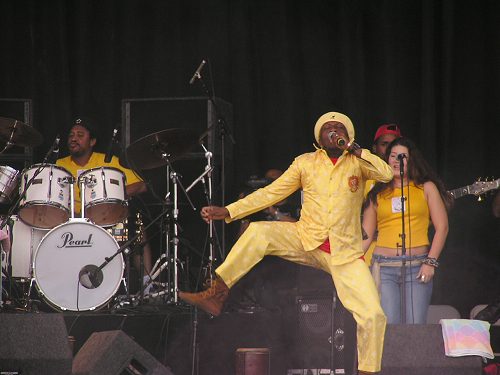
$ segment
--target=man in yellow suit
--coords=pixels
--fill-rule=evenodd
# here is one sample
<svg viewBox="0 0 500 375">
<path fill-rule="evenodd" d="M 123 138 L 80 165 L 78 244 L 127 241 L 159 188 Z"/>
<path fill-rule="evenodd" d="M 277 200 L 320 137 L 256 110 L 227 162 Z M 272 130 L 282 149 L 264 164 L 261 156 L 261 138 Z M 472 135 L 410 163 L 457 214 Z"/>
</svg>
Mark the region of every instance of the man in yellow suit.
<svg viewBox="0 0 500 375">
<path fill-rule="evenodd" d="M 331 274 L 339 297 L 342 303 L 353 315 L 357 323 L 358 357 L 360 374 L 368 374 L 380 371 L 386 320 L 380 304 L 378 293 L 368 267 L 363 260 L 361 225 L 359 215 L 364 195 L 365 180 L 372 179 L 388 182 L 392 179 L 392 171 L 386 163 L 366 149 L 361 149 L 354 141 L 354 126 L 346 115 L 330 111 L 319 118 L 314 128 L 314 136 L 321 149 L 298 156 L 284 173 L 271 184 L 225 207 L 210 206 L 202 208 L 201 215 L 205 221 L 224 219 L 228 222 L 239 219 L 277 203 L 299 189 L 303 189 L 303 201 L 300 220 L 296 222 L 253 222 L 234 245 L 224 262 L 216 270 L 216 277 L 207 291 L 196 293 L 179 292 L 181 299 L 214 315 L 219 315 L 231 287 L 266 255 L 278 256 L 291 261 L 321 269 Z"/>
</svg>

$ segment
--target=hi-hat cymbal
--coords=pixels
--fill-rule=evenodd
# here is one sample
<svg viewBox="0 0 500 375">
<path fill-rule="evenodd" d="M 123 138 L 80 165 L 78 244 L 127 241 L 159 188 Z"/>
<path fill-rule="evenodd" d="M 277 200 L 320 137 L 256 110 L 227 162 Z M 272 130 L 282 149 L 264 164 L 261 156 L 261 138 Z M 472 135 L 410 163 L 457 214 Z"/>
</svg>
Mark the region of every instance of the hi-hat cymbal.
<svg viewBox="0 0 500 375">
<path fill-rule="evenodd" d="M 0 117 L 0 144 L 6 145 L 8 142 L 12 145 L 23 147 L 32 147 L 37 146 L 43 142 L 43 137 L 38 131 L 31 126 L 17 120 L 9 118 Z"/>
<path fill-rule="evenodd" d="M 139 139 L 127 147 L 126 154 L 129 166 L 135 169 L 139 169 L 143 170 L 156 168 L 167 164 L 167 160 L 172 161 L 192 148 L 198 142 L 198 137 L 194 131 L 187 129 L 174 128 L 172 129 L 166 129 L 146 136 Z"/>
</svg>

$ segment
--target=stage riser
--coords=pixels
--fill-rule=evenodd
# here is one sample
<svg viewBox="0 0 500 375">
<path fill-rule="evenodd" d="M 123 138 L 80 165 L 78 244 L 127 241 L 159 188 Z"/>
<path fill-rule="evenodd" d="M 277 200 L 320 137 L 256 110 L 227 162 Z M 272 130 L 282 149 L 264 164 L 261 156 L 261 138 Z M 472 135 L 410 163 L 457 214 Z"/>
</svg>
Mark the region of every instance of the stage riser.
<svg viewBox="0 0 500 375">
<path fill-rule="evenodd" d="M 87 313 L 77 314 L 44 313 L 32 314 L 0 314 L 0 371 L 17 371 L 21 369 L 23 375 L 44 373 L 71 374 L 72 355 L 67 336 L 75 336 L 74 353 L 76 354 L 87 341 L 93 332 L 120 330 L 162 364 L 171 368 L 173 375 L 191 375 L 192 359 L 193 324 L 190 313 L 173 308 L 167 311 L 149 314 L 145 313 L 135 315 Z M 320 358 L 317 363 L 313 363 L 315 353 L 330 353 L 331 345 L 326 340 L 306 342 L 304 335 L 326 337 L 328 332 L 317 332 L 311 327 L 310 316 L 304 317 L 297 313 L 298 305 L 282 311 L 245 313 L 239 312 L 224 313 L 213 319 L 203 312 L 198 313 L 197 356 L 194 362 L 199 375 L 235 375 L 236 349 L 241 348 L 270 348 L 271 375 L 285 375 L 291 369 L 298 369 L 297 363 L 306 363 L 309 370 L 325 368 L 325 358 Z M 481 359 L 477 357 L 450 358 L 445 356 L 440 325 L 387 325 L 381 375 L 481 375 Z M 345 353 L 353 353 L 355 349 L 353 340 L 346 340 Z M 319 309 L 323 319 L 330 319 L 331 308 Z M 344 326 L 346 333 L 352 337 L 354 328 L 350 323 Z M 102 347 L 104 358 L 113 357 L 112 351 L 107 352 Z M 306 320 L 301 329 L 297 319 Z M 318 299 L 322 304 L 326 300 Z"/>
</svg>

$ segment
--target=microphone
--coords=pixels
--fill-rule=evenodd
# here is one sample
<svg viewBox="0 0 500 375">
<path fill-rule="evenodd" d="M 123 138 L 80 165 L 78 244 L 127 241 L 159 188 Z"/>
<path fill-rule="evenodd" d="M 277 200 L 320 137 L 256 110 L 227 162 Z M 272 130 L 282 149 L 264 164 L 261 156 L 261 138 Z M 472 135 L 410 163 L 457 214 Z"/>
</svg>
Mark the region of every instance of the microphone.
<svg viewBox="0 0 500 375">
<path fill-rule="evenodd" d="M 46 163 L 49 159 L 52 153 L 52 156 L 51 160 L 54 159 L 54 163 L 57 159 L 59 152 L 59 147 L 60 137 L 61 136 L 57 135 L 54 141 L 46 155 L 45 154 L 44 163 Z"/>
<path fill-rule="evenodd" d="M 101 269 L 95 265 L 86 265 L 80 270 L 79 275 L 79 281 L 81 285 L 88 289 L 94 289 L 98 287 L 102 284 L 103 278 L 103 274 Z"/>
<path fill-rule="evenodd" d="M 205 59 L 204 61 L 203 59 L 200 64 L 190 80 L 189 83 L 191 85 L 196 81 L 194 80 L 201 78 L 201 71 L 206 63 Z"/>
<path fill-rule="evenodd" d="M 343 138 L 339 136 L 336 141 L 336 144 L 340 147 L 341 147 L 345 146 L 346 142 L 347 141 Z M 327 134 L 331 142 L 333 137 L 336 133 L 335 131 L 331 131 Z"/>
<path fill-rule="evenodd" d="M 112 137 L 108 146 L 105 156 L 104 161 L 105 163 L 109 163 L 111 161 L 112 157 L 112 153 L 113 145 L 115 141 L 116 136 L 118 132 L 118 129 L 114 128 L 113 131 Z"/>
<path fill-rule="evenodd" d="M 407 156 L 404 154 L 397 154 L 397 158 L 399 162 L 400 172 L 400 176 L 403 177 L 404 173 L 404 165 L 403 158 L 404 160 Z"/>
</svg>

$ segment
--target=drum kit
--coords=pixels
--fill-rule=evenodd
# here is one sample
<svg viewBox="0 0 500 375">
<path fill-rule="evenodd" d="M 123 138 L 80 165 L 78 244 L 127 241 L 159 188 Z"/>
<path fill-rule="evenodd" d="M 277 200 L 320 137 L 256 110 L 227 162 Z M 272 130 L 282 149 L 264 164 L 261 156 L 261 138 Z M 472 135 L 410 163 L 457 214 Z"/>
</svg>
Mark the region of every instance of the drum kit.
<svg viewBox="0 0 500 375">
<path fill-rule="evenodd" d="M 124 224 L 128 215 L 128 204 L 125 193 L 126 179 L 122 171 L 109 167 L 100 167 L 85 171 L 76 179 L 64 168 L 44 161 L 19 171 L 9 166 L 0 166 L 0 204 L 9 205 L 8 213 L 0 219 L 0 229 L 8 241 L 2 240 L 2 279 L 7 279 L 19 289 L 23 289 L 20 308 L 31 309 L 33 286 L 45 303 L 57 311 L 90 311 L 113 305 L 113 299 L 123 282 L 128 294 L 127 280 L 124 279 L 125 259 L 138 234 L 124 243 L 117 240 L 110 229 Z M 167 166 L 173 186 L 165 198 L 173 202 L 173 208 L 169 208 L 174 223 L 173 230 L 166 231 L 167 248 L 156 262 L 150 275 L 152 283 L 167 266 L 172 277 L 166 284 L 166 289 L 155 294 L 169 296 L 169 301 L 177 304 L 178 280 L 177 200 L 179 188 L 186 194 L 198 182 L 207 180 L 211 187 L 211 153 L 206 150 L 207 165 L 204 172 L 185 190 L 170 163 L 197 143 L 198 139 L 195 133 L 184 129 L 167 129 L 142 138 L 131 144 L 126 151 L 126 163 L 133 169 L 150 169 Z M 0 154 L 12 146 L 33 147 L 42 143 L 42 137 L 36 129 L 16 120 L 0 117 L 0 145 L 6 144 Z M 74 187 L 76 183 L 80 187 L 81 205 L 81 217 L 74 217 Z M 163 212 L 149 223 L 145 230 L 167 213 Z"/>
</svg>

